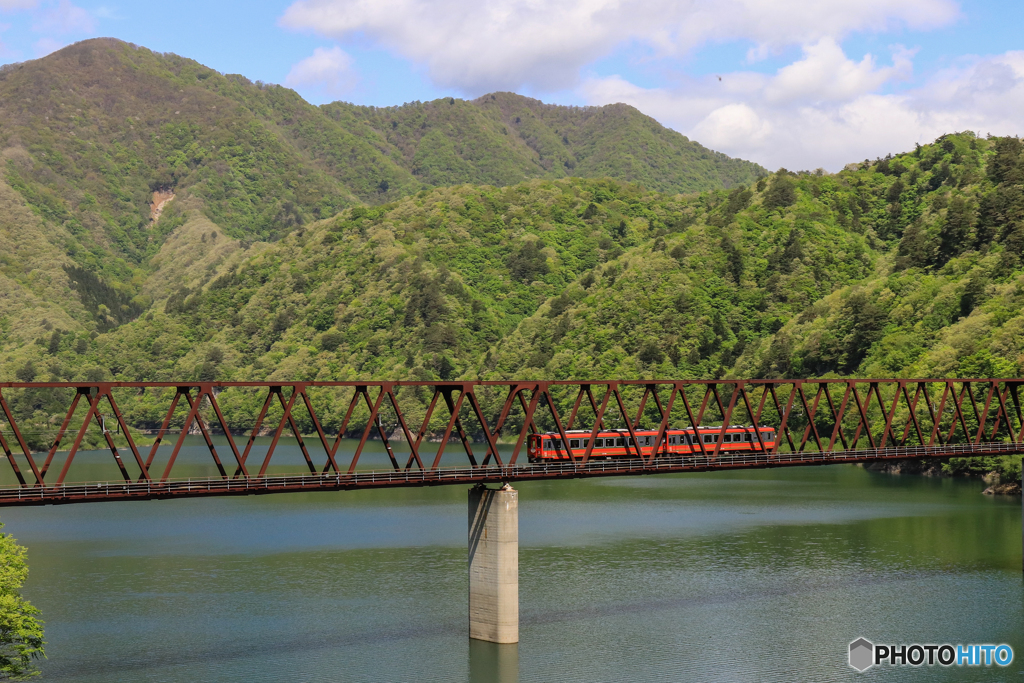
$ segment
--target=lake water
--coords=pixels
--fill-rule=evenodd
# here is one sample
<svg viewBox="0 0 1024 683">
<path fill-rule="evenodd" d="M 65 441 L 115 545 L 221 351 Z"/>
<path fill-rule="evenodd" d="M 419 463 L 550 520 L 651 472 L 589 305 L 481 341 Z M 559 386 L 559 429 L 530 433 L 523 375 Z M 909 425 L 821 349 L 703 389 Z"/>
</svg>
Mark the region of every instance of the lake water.
<svg viewBox="0 0 1024 683">
<path fill-rule="evenodd" d="M 31 574 L 24 593 L 44 612 L 48 645 L 43 680 L 72 682 L 317 681 L 672 681 L 1023 680 L 1024 632 L 1020 498 L 982 496 L 981 482 L 886 475 L 847 465 L 823 467 L 519 484 L 521 641 L 517 647 L 472 643 L 467 639 L 466 487 L 346 492 L 79 505 L 0 510 L 6 529 L 29 548 Z M 847 644 L 861 635 L 875 642 L 1009 643 L 1017 656 L 1007 668 L 877 667 L 859 675 L 846 665 Z"/>
</svg>

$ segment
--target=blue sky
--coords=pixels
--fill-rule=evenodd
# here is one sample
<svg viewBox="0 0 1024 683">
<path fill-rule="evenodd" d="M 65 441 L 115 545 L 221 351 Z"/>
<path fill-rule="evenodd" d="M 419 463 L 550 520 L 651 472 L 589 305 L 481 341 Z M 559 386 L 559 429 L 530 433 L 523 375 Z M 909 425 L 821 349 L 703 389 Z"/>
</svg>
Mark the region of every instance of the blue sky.
<svg viewBox="0 0 1024 683">
<path fill-rule="evenodd" d="M 475 97 L 494 90 L 511 90 L 560 104 L 627 102 L 669 126 L 716 149 L 773 167 L 836 169 L 852 161 L 910 148 L 952 129 L 998 134 L 1020 134 L 1024 96 L 1024 4 L 981 0 L 655 0 L 256 0 L 244 3 L 188 0 L 158 4 L 133 0 L 0 0 L 0 63 L 35 59 L 76 40 L 107 35 L 154 49 L 188 56 L 220 71 L 293 87 L 314 104 L 338 99 L 379 106 L 446 96 Z"/>
</svg>

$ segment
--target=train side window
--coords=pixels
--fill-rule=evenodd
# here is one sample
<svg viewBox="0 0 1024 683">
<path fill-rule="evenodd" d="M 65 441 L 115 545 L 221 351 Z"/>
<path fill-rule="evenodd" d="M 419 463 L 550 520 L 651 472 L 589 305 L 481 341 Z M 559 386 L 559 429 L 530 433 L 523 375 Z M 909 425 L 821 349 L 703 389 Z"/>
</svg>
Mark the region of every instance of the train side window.
<svg viewBox="0 0 1024 683">
<path fill-rule="evenodd" d="M 571 448 L 576 449 L 580 448 L 580 440 L 578 439 L 572 439 L 571 438 L 570 443 Z"/>
<path fill-rule="evenodd" d="M 615 446 L 620 447 L 624 446 L 623 445 L 623 439 L 620 437 L 615 439 Z"/>
<path fill-rule="evenodd" d="M 715 439 L 716 438 L 712 435 L 708 434 L 704 436 L 704 443 L 708 444 L 713 443 L 714 443 Z"/>
<path fill-rule="evenodd" d="M 595 447 L 599 448 L 603 448 L 604 446 L 604 439 L 600 438 L 599 438 L 595 440 Z"/>
<path fill-rule="evenodd" d="M 748 432 L 745 436 L 745 441 L 748 442 L 752 442 L 753 440 L 753 435 L 749 433 Z"/>
</svg>

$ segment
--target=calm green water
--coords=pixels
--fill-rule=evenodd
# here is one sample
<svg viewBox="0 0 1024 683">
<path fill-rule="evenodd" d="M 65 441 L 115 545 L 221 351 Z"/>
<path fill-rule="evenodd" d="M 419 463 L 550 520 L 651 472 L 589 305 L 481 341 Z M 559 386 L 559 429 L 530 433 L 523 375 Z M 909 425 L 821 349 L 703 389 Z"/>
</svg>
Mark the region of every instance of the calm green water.
<svg viewBox="0 0 1024 683">
<path fill-rule="evenodd" d="M 979 482 L 882 475 L 851 466 L 520 484 L 521 641 L 516 649 L 469 643 L 466 634 L 466 487 L 120 503 L 0 510 L 6 529 L 29 547 L 32 573 L 25 593 L 45 614 L 50 659 L 43 664 L 44 680 L 84 682 L 137 681 L 705 681 L 1024 680 L 1024 586 L 1021 569 L 1021 499 L 982 497 Z M 1018 657 L 1008 669 L 875 668 L 860 676 L 846 666 L 846 644 L 860 635 L 876 642 L 1010 643 Z"/>
</svg>

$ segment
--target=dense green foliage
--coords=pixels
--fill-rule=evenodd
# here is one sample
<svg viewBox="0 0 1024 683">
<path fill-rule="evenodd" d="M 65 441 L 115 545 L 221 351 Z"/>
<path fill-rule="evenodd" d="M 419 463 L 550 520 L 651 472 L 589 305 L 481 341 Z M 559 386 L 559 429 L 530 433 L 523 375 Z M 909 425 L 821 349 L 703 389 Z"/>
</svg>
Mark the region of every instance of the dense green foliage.
<svg viewBox="0 0 1024 683">
<path fill-rule="evenodd" d="M 506 186 L 529 178 L 609 175 L 670 192 L 705 190 L 749 182 L 765 172 L 760 167 L 707 150 L 629 107 L 575 108 L 550 106 L 507 93 L 472 102 L 450 99 L 383 109 L 342 104 L 314 107 L 290 90 L 216 72 L 189 59 L 156 53 L 111 39 L 83 41 L 42 59 L 0 68 L 0 183 L 32 211 L 52 252 L 49 270 L 60 283 L 61 296 L 42 296 L 84 325 L 91 319 L 103 331 L 131 319 L 152 302 L 144 294 L 150 259 L 186 218 L 181 203 L 214 223 L 221 233 L 239 239 L 275 240 L 311 220 L 328 218 L 349 205 L 385 203 L 429 187 L 472 182 Z M 175 201 L 158 221 L 152 219 L 153 192 L 174 191 Z M 0 208 L 0 223 L 19 228 L 26 220 Z M 88 282 L 61 273 L 70 267 L 93 274 Z M 69 302 L 68 288 L 80 294 Z"/>
<path fill-rule="evenodd" d="M 0 533 L 0 680 L 24 680 L 39 674 L 33 661 L 44 656 L 43 626 L 38 617 L 40 611 L 21 597 L 19 591 L 27 576 L 26 549 L 18 544 L 14 538 L 8 534 Z"/>
<path fill-rule="evenodd" d="M 357 123 L 379 133 L 392 152 L 391 157 L 427 185 L 440 186 L 468 183 L 506 186 L 529 178 L 610 177 L 643 185 L 647 189 L 670 193 L 701 191 L 752 183 L 765 172 L 757 166 L 712 151 L 666 128 L 631 107 L 620 104 L 602 107 L 569 107 L 550 105 L 510 93 L 494 93 L 470 102 L 449 98 L 388 108 L 374 108 L 335 103 L 323 107 L 329 116 L 353 129 Z"/>
<path fill-rule="evenodd" d="M 0 379 L 279 379 L 584 377 L 1019 376 L 1024 364 L 1024 156 L 1020 140 L 955 133 L 908 153 L 851 166 L 838 174 L 779 172 L 759 178 L 759 168 L 709 152 L 627 107 L 564 108 L 500 92 L 473 102 L 450 99 L 379 109 L 340 104 L 312 107 L 288 90 L 218 74 L 193 62 L 117 43 L 91 41 L 0 73 L 1 141 L 6 173 L 0 184 L 0 297 Z M 47 398 L 22 396 L 16 403 L 44 432 L 52 411 Z M 151 191 L 172 188 L 177 195 L 156 223 L 148 221 Z M 129 408 L 134 420 L 159 420 L 144 397 Z"/>
</svg>

